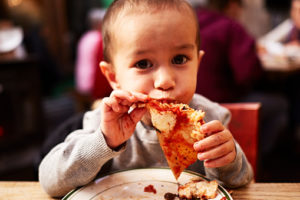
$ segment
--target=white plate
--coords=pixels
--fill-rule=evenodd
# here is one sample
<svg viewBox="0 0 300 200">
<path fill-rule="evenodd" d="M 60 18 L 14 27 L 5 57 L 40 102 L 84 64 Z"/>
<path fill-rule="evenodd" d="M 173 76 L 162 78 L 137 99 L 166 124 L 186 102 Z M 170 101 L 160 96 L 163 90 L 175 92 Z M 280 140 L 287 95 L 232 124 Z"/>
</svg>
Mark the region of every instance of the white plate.
<svg viewBox="0 0 300 200">
<path fill-rule="evenodd" d="M 85 186 L 74 190 L 67 194 L 62 200 L 155 200 L 164 200 L 164 195 L 167 193 L 177 194 L 178 184 L 173 175 L 170 169 L 166 168 L 148 168 L 146 169 L 137 169 L 117 172 L 100 178 Z M 179 177 L 178 181 L 181 185 L 192 180 L 190 179 L 200 178 L 198 177 L 208 180 L 208 179 L 201 175 L 194 172 L 188 171 L 184 171 Z M 218 189 L 218 196 L 213 200 L 222 200 L 220 199 L 232 200 L 232 197 L 230 195 L 223 187 L 219 186 Z M 156 193 L 152 192 L 144 192 L 144 188 L 151 185 L 156 189 Z"/>
<path fill-rule="evenodd" d="M 22 43 L 23 37 L 23 31 L 21 28 L 17 27 L 12 27 L 14 28 L 4 29 L 0 30 L 0 53 L 4 53 L 9 52 L 15 49 Z"/>
</svg>

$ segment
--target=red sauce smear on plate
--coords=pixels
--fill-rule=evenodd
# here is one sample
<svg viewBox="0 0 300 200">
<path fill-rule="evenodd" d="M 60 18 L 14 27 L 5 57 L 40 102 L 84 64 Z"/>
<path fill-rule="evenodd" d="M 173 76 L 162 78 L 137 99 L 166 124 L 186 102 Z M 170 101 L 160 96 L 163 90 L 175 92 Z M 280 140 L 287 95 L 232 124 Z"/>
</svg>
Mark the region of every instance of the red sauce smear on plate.
<svg viewBox="0 0 300 200">
<path fill-rule="evenodd" d="M 157 192 L 153 185 L 149 184 L 151 185 L 149 185 L 144 188 L 144 192 L 147 192 L 156 194 Z"/>
</svg>

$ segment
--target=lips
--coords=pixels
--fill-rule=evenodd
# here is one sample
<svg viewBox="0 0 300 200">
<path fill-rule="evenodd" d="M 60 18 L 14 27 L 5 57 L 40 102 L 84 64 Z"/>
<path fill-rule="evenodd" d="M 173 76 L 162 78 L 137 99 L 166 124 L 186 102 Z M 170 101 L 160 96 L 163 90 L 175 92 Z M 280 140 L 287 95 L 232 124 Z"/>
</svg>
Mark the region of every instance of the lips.
<svg viewBox="0 0 300 200">
<path fill-rule="evenodd" d="M 167 100 L 167 102 L 180 103 L 184 103 L 188 104 L 191 99 L 190 95 L 184 91 L 181 90 L 163 91 L 154 90 L 154 91 L 148 93 L 148 97 L 151 99 L 160 100 Z"/>
<path fill-rule="evenodd" d="M 161 100 L 167 101 L 170 102 L 175 102 L 176 100 L 176 98 L 170 94 L 165 93 L 162 93 L 158 94 L 151 94 L 149 95 L 150 99 Z"/>
</svg>

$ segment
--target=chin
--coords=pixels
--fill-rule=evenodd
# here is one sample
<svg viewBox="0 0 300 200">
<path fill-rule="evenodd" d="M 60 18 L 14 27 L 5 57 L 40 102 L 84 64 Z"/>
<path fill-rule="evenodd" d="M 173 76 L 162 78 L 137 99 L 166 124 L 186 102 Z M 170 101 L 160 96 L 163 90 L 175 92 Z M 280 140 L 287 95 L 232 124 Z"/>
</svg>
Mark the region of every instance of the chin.
<svg viewBox="0 0 300 200">
<path fill-rule="evenodd" d="M 181 98 L 180 98 L 175 99 L 181 103 L 188 104 L 189 104 L 193 97 L 193 95 L 186 95 Z"/>
</svg>

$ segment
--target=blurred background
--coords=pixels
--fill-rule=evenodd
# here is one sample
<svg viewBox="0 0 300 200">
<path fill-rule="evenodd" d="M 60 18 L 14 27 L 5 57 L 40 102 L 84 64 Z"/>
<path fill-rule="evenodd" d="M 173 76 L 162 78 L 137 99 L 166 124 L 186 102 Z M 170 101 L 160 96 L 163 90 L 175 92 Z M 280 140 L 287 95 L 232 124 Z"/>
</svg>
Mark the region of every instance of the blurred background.
<svg viewBox="0 0 300 200">
<path fill-rule="evenodd" d="M 101 89 L 95 92 L 92 85 L 95 81 L 92 75 L 85 77 L 81 77 L 82 70 L 79 66 L 91 53 L 83 54 L 90 51 L 81 44 L 86 35 L 94 30 L 101 31 L 101 20 L 106 9 L 113 0 L 0 0 L 0 180 L 37 180 L 37 170 L 41 149 L 49 137 L 64 121 L 77 114 L 88 110 L 95 99 L 109 94 L 110 88 L 104 80 L 100 80 Z M 300 144 L 299 140 L 300 136 L 293 124 L 289 124 L 288 117 L 286 128 L 281 133 L 267 157 L 261 158 L 257 180 L 262 182 L 275 181 L 287 182 L 300 181 Z M 270 31 L 290 17 L 290 2 L 279 0 L 243 0 L 239 17 L 235 19 L 257 43 Z M 258 86 L 266 91 L 271 91 L 281 95 L 289 100 L 290 95 L 286 87 L 292 88 L 292 93 L 300 93 L 298 82 L 289 82 L 299 78 L 299 67 L 292 70 L 272 70 L 264 69 L 267 74 L 267 81 Z M 189 0 L 195 8 L 207 7 L 207 0 Z M 90 34 L 91 44 L 101 41 L 96 35 Z M 96 52 L 98 59 L 89 58 L 98 64 L 101 59 L 100 53 Z M 91 69 L 88 73 L 97 74 L 96 69 Z"/>
</svg>

